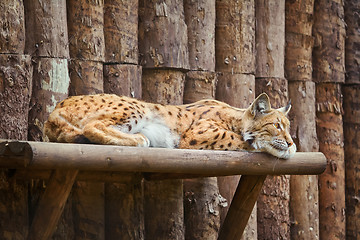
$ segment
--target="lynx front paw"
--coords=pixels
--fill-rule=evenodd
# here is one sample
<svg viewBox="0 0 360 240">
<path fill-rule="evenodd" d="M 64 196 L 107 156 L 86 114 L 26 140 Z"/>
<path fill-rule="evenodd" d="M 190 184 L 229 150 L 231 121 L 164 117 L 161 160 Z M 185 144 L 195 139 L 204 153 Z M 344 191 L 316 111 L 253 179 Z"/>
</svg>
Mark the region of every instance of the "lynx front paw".
<svg viewBox="0 0 360 240">
<path fill-rule="evenodd" d="M 139 132 L 139 137 L 140 139 L 138 145 L 138 147 L 149 147 L 150 145 L 150 140 L 144 135 L 140 133 Z"/>
</svg>

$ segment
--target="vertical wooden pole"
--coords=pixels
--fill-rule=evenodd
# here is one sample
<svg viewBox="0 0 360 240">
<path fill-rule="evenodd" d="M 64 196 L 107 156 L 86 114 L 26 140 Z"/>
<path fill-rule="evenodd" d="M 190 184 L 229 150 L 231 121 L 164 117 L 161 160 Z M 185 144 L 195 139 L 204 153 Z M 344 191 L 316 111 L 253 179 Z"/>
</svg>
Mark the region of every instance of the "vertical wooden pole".
<svg viewBox="0 0 360 240">
<path fill-rule="evenodd" d="M 44 193 L 41 197 L 33 220 L 31 226 L 27 240 L 46 240 L 51 238 L 59 220 L 62 213 L 71 190 L 77 176 L 78 170 L 54 170 L 48 182 L 47 187 Z"/>
<path fill-rule="evenodd" d="M 24 8 L 23 1 L 19 0 L 13 1 L 15 0 L 3 0 L 0 4 L 0 16 L 1 22 L 3 27 L 0 34 L 0 53 L 2 54 L 7 53 L 24 54 L 25 44 L 25 25 Z"/>
<path fill-rule="evenodd" d="M 145 239 L 185 239 L 185 237 L 183 203 L 183 189 L 182 180 L 166 180 L 162 181 L 145 181 L 144 186 L 144 201 L 145 223 Z M 143 92 L 143 100 L 165 104 L 181 104 L 182 102 L 184 88 L 185 74 L 179 71 L 173 70 L 150 70 L 144 69 L 142 78 Z"/>
<path fill-rule="evenodd" d="M 188 103 L 204 99 L 215 99 L 216 80 L 215 67 L 215 0 L 207 1 L 194 1 L 184 0 L 185 21 L 188 29 L 189 56 L 190 70 L 186 76 L 184 95 L 184 103 Z M 185 239 L 217 239 L 218 233 L 220 226 L 220 211 L 222 198 L 218 191 L 217 178 L 192 179 L 184 180 L 184 210 L 185 232 Z"/>
<path fill-rule="evenodd" d="M 30 56 L 18 54 L 0 54 L 0 138 L 7 139 L 27 140 L 27 125 L 32 79 L 32 68 Z M 0 203 L 1 207 L 0 216 L 0 239 L 13 239 L 18 238 L 25 239 L 27 235 L 29 222 L 28 213 L 28 196 L 27 183 L 11 178 L 14 172 L 10 170 L 2 169 L 0 172 Z M 14 5 L 19 7 L 19 19 L 23 18 L 23 12 L 21 12 L 22 3 L 18 3 Z M 17 43 L 8 43 L 10 47 Z M 0 5 L 4 9 L 3 1 Z M 4 16 L 0 14 L 0 20 Z M 11 35 L 12 29 L 8 29 Z"/>
<path fill-rule="evenodd" d="M 47 0 L 30 0 L 28 1 L 24 1 L 26 22 L 26 52 L 34 57 L 46 57 L 65 58 L 69 58 L 68 30 L 66 22 L 66 0 L 53 1 Z"/>
<path fill-rule="evenodd" d="M 113 0 L 104 0 L 104 37 L 106 49 L 105 54 L 105 63 L 123 63 L 138 64 L 138 0 L 129 1 Z"/>
<path fill-rule="evenodd" d="M 258 239 L 288 239 L 290 234 L 289 205 L 289 198 L 290 176 L 285 175 L 281 176 L 268 176 L 260 193 L 257 204 L 258 215 Z M 278 108 L 287 104 L 287 80 L 283 78 L 266 78 L 262 79 L 256 79 L 256 95 L 264 92 L 268 94 L 273 107 Z"/>
<path fill-rule="evenodd" d="M 141 83 L 142 67 L 134 64 L 138 64 L 138 1 L 110 1 L 106 0 L 104 3 L 104 30 L 106 51 L 105 52 L 104 77 L 104 92 L 138 98 L 140 99 L 142 94 L 142 87 Z M 119 239 L 140 240 L 144 239 L 143 183 L 143 179 L 142 174 L 134 174 L 129 178 L 120 183 L 105 183 L 105 235 L 106 239 Z"/>
<path fill-rule="evenodd" d="M 184 5 L 185 21 L 187 26 L 189 53 L 189 62 L 191 70 L 198 70 L 214 72 L 215 70 L 215 0 L 208 1 L 206 0 L 195 1 L 189 0 L 184 0 Z"/>
<path fill-rule="evenodd" d="M 68 64 L 69 53 L 68 36 L 66 13 L 66 1 L 63 0 L 55 2 L 47 0 L 35 1 L 30 0 L 24 2 L 25 7 L 26 29 L 26 45 L 25 51 L 33 56 L 32 61 L 34 66 L 34 70 L 33 74 L 34 78 L 33 89 L 31 101 L 31 109 L 29 113 L 29 140 L 38 141 L 49 141 L 42 135 L 43 125 L 51 111 L 55 108 L 56 103 L 64 99 L 68 96 L 69 81 Z M 59 219 L 64 208 L 60 208 L 52 213 L 45 213 L 47 216 L 41 216 L 44 212 L 40 213 L 37 206 L 42 200 L 42 205 L 46 201 L 45 184 L 43 181 L 32 180 L 29 190 L 30 206 L 30 217 L 34 223 L 29 234 L 32 238 L 44 233 L 56 236 L 62 238 L 73 237 L 72 218 L 72 214 L 63 215 L 61 222 Z M 49 219 L 53 220 L 49 229 L 41 229 L 46 227 L 40 218 Z M 58 196 L 58 201 L 66 201 L 68 193 L 63 193 L 67 196 Z M 71 205 L 68 204 L 64 207 L 66 212 L 71 211 Z M 69 183 L 72 185 L 65 187 L 71 189 L 73 183 Z M 61 223 L 58 226 L 56 220 Z M 53 198 L 55 204 L 56 200 Z"/>
<path fill-rule="evenodd" d="M 339 1 L 324 1 L 315 1 L 314 10 L 314 21 L 313 34 L 314 38 L 313 61 L 313 79 L 316 83 L 317 133 L 319 140 L 319 150 L 324 153 L 328 161 L 328 165 L 326 170 L 319 178 L 319 225 L 320 239 L 345 239 L 345 174 L 343 140 L 342 102 L 341 85 L 345 79 L 345 31 L 343 2 Z"/>
<path fill-rule="evenodd" d="M 31 56 L 24 55 L 25 41 L 25 22 L 23 1 L 5 0 L 0 2 L 0 20 L 1 24 L 0 37 L 0 138 L 9 139 L 27 140 L 27 124 L 30 98 L 31 94 L 32 74 Z M 28 199 L 27 182 L 18 181 L 12 178 L 13 170 L 0 169 L 0 204 L 1 208 L 0 215 L 0 239 L 25 239 L 28 233 L 29 222 L 28 217 Z"/>
<path fill-rule="evenodd" d="M 69 45 L 71 61 L 69 65 L 70 81 L 69 95 L 74 95 L 103 93 L 103 63 L 105 59 L 104 28 L 104 1 L 73 1 L 67 0 L 67 16 L 69 32 Z M 104 183 L 93 183 L 78 181 L 74 185 L 73 198 L 75 239 L 105 239 L 105 214 Z"/>
<path fill-rule="evenodd" d="M 287 81 L 284 77 L 285 25 L 285 0 L 278 1 L 272 0 L 271 1 L 257 0 L 255 8 L 256 10 L 256 53 L 256 95 L 265 92 L 269 95 L 273 108 L 284 107 L 287 103 L 288 93 Z M 258 239 L 288 239 L 290 234 L 289 205 L 289 176 L 268 176 L 268 177 L 260 194 L 257 207 L 258 213 Z"/>
<path fill-rule="evenodd" d="M 314 1 L 312 0 L 299 0 L 295 1 L 286 1 L 285 12 L 286 45 L 285 52 L 285 74 L 289 82 L 289 97 L 292 101 L 292 109 L 289 114 L 291 125 L 291 134 L 297 146 L 297 151 L 309 152 L 310 151 L 318 151 L 318 142 L 316 132 L 315 88 L 315 84 L 312 80 L 312 53 L 313 41 L 312 34 Z M 318 219 L 319 215 L 318 194 L 318 177 L 313 175 L 305 176 L 292 175 L 290 181 L 290 220 L 291 224 L 290 229 L 291 239 L 319 239 L 319 223 Z"/>
<path fill-rule="evenodd" d="M 183 4 L 182 0 L 159 1 L 151 0 L 139 0 L 139 45 L 140 63 L 143 67 L 142 86 L 142 96 L 144 100 L 165 104 L 182 104 L 183 98 L 185 75 L 180 69 L 189 69 L 189 61 L 187 28 L 185 21 Z M 182 180 L 168 180 L 166 181 L 146 181 L 144 185 L 144 192 L 145 230 L 145 239 L 184 239 L 183 191 Z M 160 68 L 171 68 L 165 70 Z"/>
<path fill-rule="evenodd" d="M 233 106 L 241 108 L 247 108 L 254 99 L 255 95 L 255 78 L 254 74 L 255 70 L 255 5 L 254 1 L 238 1 L 229 0 L 225 1 L 216 1 L 216 68 L 218 80 L 216 91 L 216 99 L 223 101 Z M 221 223 L 223 223 L 234 195 L 237 186 L 239 182 L 240 176 L 231 176 L 227 177 L 218 177 L 218 184 L 220 193 L 228 202 L 228 207 L 220 208 L 221 218 Z M 243 235 L 243 239 L 257 239 L 256 206 L 252 213 L 248 224 Z"/>
<path fill-rule="evenodd" d="M 344 113 L 343 117 L 344 125 L 344 142 L 345 160 L 346 182 L 346 239 L 356 239 L 360 238 L 360 212 L 359 197 L 358 193 L 360 189 L 359 183 L 360 181 L 360 177 L 357 170 L 359 168 L 360 158 L 360 113 L 359 109 L 360 103 L 360 71 L 359 67 L 360 55 L 360 49 L 357 47 L 360 43 L 360 27 L 359 23 L 360 1 L 345 0 L 345 21 L 347 26 L 346 30 L 345 51 L 345 59 L 346 75 L 345 84 L 342 88 L 342 92 L 344 99 Z"/>
<path fill-rule="evenodd" d="M 187 27 L 185 23 L 184 15 L 183 0 L 155 1 L 157 0 L 139 0 L 139 40 L 140 64 L 145 68 L 170 67 L 180 69 L 189 69 L 189 59 L 188 44 Z"/>
<path fill-rule="evenodd" d="M 346 239 L 358 239 L 360 236 L 360 213 L 358 197 L 360 177 L 357 171 L 360 163 L 360 109 L 353 106 L 360 106 L 360 84 L 348 85 L 343 86 L 342 90 L 344 98 L 344 143 L 346 175 Z"/>
</svg>

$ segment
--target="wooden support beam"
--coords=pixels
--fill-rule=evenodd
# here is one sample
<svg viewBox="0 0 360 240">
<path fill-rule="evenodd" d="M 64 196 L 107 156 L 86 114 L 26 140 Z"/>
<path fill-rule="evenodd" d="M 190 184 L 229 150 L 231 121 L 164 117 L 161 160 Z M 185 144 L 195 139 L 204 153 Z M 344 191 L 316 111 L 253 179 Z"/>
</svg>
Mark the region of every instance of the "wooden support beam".
<svg viewBox="0 0 360 240">
<path fill-rule="evenodd" d="M 179 173 L 209 175 L 234 175 L 238 174 L 253 175 L 270 175 L 293 174 L 297 175 L 310 174 L 319 174 L 323 172 L 326 164 L 326 160 L 323 154 L 314 152 L 310 153 L 296 153 L 293 158 L 286 160 L 277 158 L 267 154 L 230 151 L 191 150 L 179 149 L 137 148 L 131 147 L 79 144 L 48 143 L 42 142 L 33 142 L 29 141 L 25 142 L 10 141 L 0 143 L 0 167 L 8 168 L 47 169 L 71 169 L 105 171 L 138 172 Z"/>
<path fill-rule="evenodd" d="M 78 170 L 54 170 L 47 185 L 47 187 L 43 195 L 42 195 L 36 210 L 36 212 L 29 231 L 28 240 L 45 240 L 50 239 L 56 227 L 65 205 L 67 199 L 69 195 L 78 172 Z"/>
<path fill-rule="evenodd" d="M 193 150 L 179 149 L 141 148 L 115 146 L 96 145 L 84 144 L 74 144 L 52 143 L 24 141 L 25 142 L 10 141 L 0 143 L 0 167 L 19 169 L 23 168 L 32 169 L 71 169 L 104 171 L 137 172 L 176 173 L 211 175 L 236 175 L 240 174 L 251 175 L 278 175 L 285 174 L 302 175 L 319 174 L 324 171 L 326 164 L 326 160 L 323 154 L 314 152 L 310 153 L 296 153 L 293 158 L 286 160 L 277 158 L 267 154 L 230 151 Z"/>
<path fill-rule="evenodd" d="M 229 210 L 222 227 L 218 239 L 221 240 L 240 240 L 247 223 L 260 191 L 266 178 L 266 175 L 250 176 L 252 175 L 242 175 L 241 178 Z"/>
</svg>

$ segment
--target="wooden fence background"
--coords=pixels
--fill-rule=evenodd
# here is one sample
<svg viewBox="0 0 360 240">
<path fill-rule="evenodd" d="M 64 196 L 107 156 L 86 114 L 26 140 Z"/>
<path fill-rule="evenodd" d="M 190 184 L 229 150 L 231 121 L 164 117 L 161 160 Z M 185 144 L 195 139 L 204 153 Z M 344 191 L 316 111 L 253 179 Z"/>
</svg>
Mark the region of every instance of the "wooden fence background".
<svg viewBox="0 0 360 240">
<path fill-rule="evenodd" d="M 107 0 L 26 0 L 1 0 L 0 5 L 0 139 L 10 139 L 44 141 L 42 131 L 43 123 L 57 102 L 70 95 L 89 94 L 104 92 L 130 96 L 164 104 L 183 104 L 206 98 L 214 98 L 245 109 L 260 92 L 267 92 L 275 108 L 282 106 L 291 98 L 293 107 L 291 113 L 292 135 L 300 151 L 322 151 L 328 159 L 328 167 L 325 173 L 319 176 L 268 176 L 242 239 L 360 239 L 360 182 L 358 172 L 360 165 L 360 2 L 356 0 L 242 0 L 141 0 L 137 1 Z M 144 180 L 140 173 L 129 176 L 104 176 L 104 182 L 77 180 L 52 239 L 216 239 L 240 177 L 223 177 L 192 180 Z M 37 173 L 33 180 L 10 169 L 0 169 L 0 239 L 26 239 L 39 199 L 47 185 L 46 176 Z"/>
</svg>

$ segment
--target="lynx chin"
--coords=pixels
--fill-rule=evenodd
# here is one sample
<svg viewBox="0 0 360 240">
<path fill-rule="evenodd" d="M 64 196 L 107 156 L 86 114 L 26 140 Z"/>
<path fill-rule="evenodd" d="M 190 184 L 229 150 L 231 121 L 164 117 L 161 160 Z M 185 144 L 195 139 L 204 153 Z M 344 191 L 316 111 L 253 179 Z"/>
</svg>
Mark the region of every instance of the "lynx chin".
<svg viewBox="0 0 360 240">
<path fill-rule="evenodd" d="M 44 132 L 50 141 L 74 143 L 88 143 L 146 147 L 181 148 L 186 149 L 233 150 L 240 150 L 252 152 L 266 152 L 280 158 L 290 158 L 296 151 L 296 147 L 289 133 L 290 124 L 287 115 L 291 108 L 290 104 L 278 109 L 271 108 L 268 96 L 264 93 L 256 98 L 249 108 L 245 109 L 236 108 L 222 102 L 214 100 L 202 100 L 188 105 L 166 105 L 149 103 L 128 97 L 109 94 L 102 94 L 70 97 L 59 103 L 49 117 L 44 127 Z"/>
</svg>

